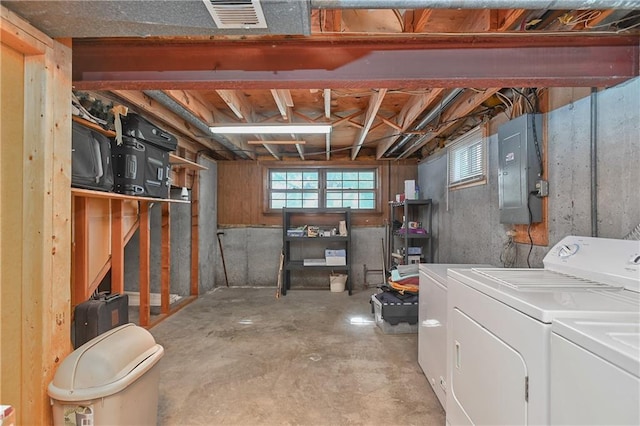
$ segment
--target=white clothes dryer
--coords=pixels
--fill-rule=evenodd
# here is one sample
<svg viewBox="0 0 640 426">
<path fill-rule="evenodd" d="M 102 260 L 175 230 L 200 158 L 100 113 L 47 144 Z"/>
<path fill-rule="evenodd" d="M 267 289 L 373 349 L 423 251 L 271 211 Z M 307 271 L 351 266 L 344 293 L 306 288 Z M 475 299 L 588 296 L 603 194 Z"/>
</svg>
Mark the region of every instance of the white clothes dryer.
<svg viewBox="0 0 640 426">
<path fill-rule="evenodd" d="M 447 317 L 447 269 L 455 268 L 491 267 L 491 265 L 475 264 L 435 264 L 421 263 L 419 267 L 420 286 L 419 299 L 418 356 L 418 362 L 441 405 L 446 411 L 446 394 L 447 390 L 446 377 L 446 339 Z"/>
<path fill-rule="evenodd" d="M 453 425 L 466 424 L 518 425 L 550 423 L 550 347 L 552 322 L 556 318 L 596 318 L 618 313 L 636 314 L 640 308 L 640 242 L 583 237 L 566 237 L 545 255 L 544 269 L 448 269 L 448 304 L 447 371 L 449 391 L 447 395 L 447 422 Z"/>
</svg>

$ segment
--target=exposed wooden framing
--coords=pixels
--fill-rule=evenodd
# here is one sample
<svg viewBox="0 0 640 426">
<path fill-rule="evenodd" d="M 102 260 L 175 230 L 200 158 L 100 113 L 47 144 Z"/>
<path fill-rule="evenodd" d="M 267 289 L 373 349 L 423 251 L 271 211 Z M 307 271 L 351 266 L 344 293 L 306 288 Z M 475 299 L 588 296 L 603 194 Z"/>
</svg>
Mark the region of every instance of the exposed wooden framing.
<svg viewBox="0 0 640 426">
<path fill-rule="evenodd" d="M 470 11 L 467 17 L 457 30 L 469 33 L 484 32 L 496 30 L 498 26 L 498 14 L 496 9 L 482 9 Z"/>
<path fill-rule="evenodd" d="M 327 161 L 330 160 L 331 148 L 331 139 L 330 134 L 326 134 L 325 137 L 325 143 L 326 155 L 326 159 Z"/>
<path fill-rule="evenodd" d="M 344 124 L 344 123 L 351 122 L 352 119 L 359 116 L 363 114 L 363 111 L 358 111 L 354 113 L 347 116 L 334 121 L 331 123 L 333 128 L 337 127 Z"/>
<path fill-rule="evenodd" d="M 253 122 L 253 111 L 251 106 L 245 99 L 241 98 L 235 90 L 215 90 L 218 94 L 225 102 L 238 118 L 247 122 Z"/>
<path fill-rule="evenodd" d="M 172 153 L 169 153 L 169 161 L 171 165 L 188 169 L 201 170 L 207 170 L 207 168 L 195 162 L 185 159 L 187 158 L 180 157 Z"/>
<path fill-rule="evenodd" d="M 139 202 L 140 219 L 139 236 L 139 297 L 140 301 L 139 310 L 139 325 L 147 328 L 150 324 L 150 230 L 149 201 L 144 200 Z"/>
<path fill-rule="evenodd" d="M 111 201 L 111 287 L 111 291 L 115 293 L 124 293 L 124 258 L 123 213 L 123 205 L 124 201 L 119 199 L 115 199 Z"/>
<path fill-rule="evenodd" d="M 161 208 L 161 292 L 161 314 L 168 314 L 170 310 L 170 279 L 171 263 L 170 224 L 170 203 L 162 203 Z"/>
<path fill-rule="evenodd" d="M 438 97 L 439 97 L 444 89 L 438 88 L 440 89 L 433 89 L 428 93 L 417 95 L 413 95 L 405 105 L 396 118 L 396 121 L 401 128 L 400 133 L 406 131 L 413 123 L 433 102 Z M 380 159 L 385 153 L 398 139 L 401 135 L 392 129 L 391 131 L 387 132 L 387 139 L 379 142 L 376 151 L 376 158 Z"/>
<path fill-rule="evenodd" d="M 287 105 L 284 99 L 280 96 L 280 91 L 276 89 L 271 89 L 271 93 L 279 111 L 283 119 L 288 119 L 287 112 L 288 114 Z"/>
<path fill-rule="evenodd" d="M 189 201 L 182 200 L 176 199 L 162 199 L 147 197 L 135 196 L 123 194 L 109 192 L 95 191 L 85 189 L 77 188 L 71 188 L 71 192 L 75 195 L 90 198 L 115 199 L 129 200 L 140 201 L 159 202 L 180 203 L 189 203 Z"/>
<path fill-rule="evenodd" d="M 324 101 L 324 115 L 326 119 L 330 119 L 331 115 L 331 89 L 324 89 L 323 93 Z"/>
<path fill-rule="evenodd" d="M 367 111 L 365 115 L 365 124 L 353 146 L 351 157 L 352 160 L 355 160 L 368 134 L 370 128 L 375 118 L 388 89 L 378 89 L 373 95 L 369 103 Z"/>
<path fill-rule="evenodd" d="M 88 226 L 87 199 L 83 197 L 73 197 L 74 209 L 74 219 L 73 266 L 74 270 L 73 275 L 73 289 L 71 301 L 72 305 L 76 305 L 85 300 L 86 289 L 89 287 L 88 280 Z"/>
<path fill-rule="evenodd" d="M 432 13 L 432 9 L 419 9 L 415 10 L 406 10 L 404 15 L 403 32 L 408 33 L 418 33 L 423 32 L 428 21 Z"/>
<path fill-rule="evenodd" d="M 449 129 L 456 125 L 456 120 L 466 116 L 472 112 L 486 100 L 501 88 L 490 88 L 480 92 L 476 92 L 468 91 L 462 95 L 461 99 L 456 101 L 454 105 L 445 110 L 440 121 L 443 123 L 434 130 L 429 132 L 421 139 L 419 143 L 415 143 L 404 151 L 399 158 L 403 158 L 424 146 Z"/>
<path fill-rule="evenodd" d="M 519 25 L 521 20 L 524 19 L 527 9 L 513 9 L 512 10 L 508 10 L 504 16 L 498 18 L 498 24 L 497 31 L 502 32 L 512 30 Z"/>
<path fill-rule="evenodd" d="M 191 258 L 190 281 L 190 296 L 199 296 L 199 234 L 199 209 L 200 179 L 199 172 L 194 173 L 193 184 L 191 190 Z"/>
<path fill-rule="evenodd" d="M 15 94 L 20 100 L 12 99 L 11 107 L 22 106 L 15 114 L 21 120 L 1 125 L 15 128 L 21 139 L 10 141 L 22 154 L 9 160 L 17 165 L 6 170 L 6 140 L 3 144 L 3 176 L 11 180 L 3 183 L 3 192 L 7 191 L 7 185 L 16 185 L 11 192 L 21 194 L 10 207 L 2 203 L 2 223 L 14 216 L 26 225 L 2 234 L 3 255 L 0 289 L 4 296 L 11 296 L 11 302 L 18 308 L 15 316 L 7 316 L 8 312 L 2 310 L 2 330 L 12 329 L 12 334 L 2 337 L 2 399 L 16 406 L 17 424 L 52 424 L 50 402 L 46 390 L 58 364 L 71 350 L 70 340 L 71 214 L 71 198 L 68 191 L 71 173 L 71 121 L 69 105 L 71 98 L 71 50 L 67 40 L 55 42 L 4 7 L 0 5 L 0 42 L 20 55 L 22 78 Z M 8 245 L 21 262 L 7 271 L 6 258 Z"/>
<path fill-rule="evenodd" d="M 296 150 L 297 150 L 301 160 L 305 160 L 305 153 L 304 146 L 301 144 L 295 144 Z M 293 116 L 291 108 L 289 107 L 288 115 L 288 119 L 289 123 L 294 123 L 293 118 Z M 300 141 L 300 136 L 298 135 L 294 135 L 295 140 Z"/>
<path fill-rule="evenodd" d="M 377 113 L 377 118 L 379 119 L 385 124 L 389 126 L 398 131 L 402 131 L 403 130 L 401 126 L 398 125 L 392 121 L 378 114 Z"/>
<path fill-rule="evenodd" d="M 402 87 L 407 89 L 425 87 L 548 87 L 609 86 L 637 76 L 640 68 L 640 48 L 634 35 L 605 35 L 583 32 L 578 35 L 499 33 L 464 35 L 416 35 L 410 39 L 385 36 L 352 37 L 348 36 L 277 40 L 259 40 L 171 41 L 106 39 L 102 40 L 74 40 L 73 59 L 74 85 L 80 90 L 137 89 L 201 89 L 218 90 L 267 88 L 272 89 L 287 88 L 352 87 L 357 77 L 360 87 Z M 262 53 L 258 60 L 254 53 L 258 50 Z M 530 66 L 533 60 L 538 66 Z"/>
</svg>

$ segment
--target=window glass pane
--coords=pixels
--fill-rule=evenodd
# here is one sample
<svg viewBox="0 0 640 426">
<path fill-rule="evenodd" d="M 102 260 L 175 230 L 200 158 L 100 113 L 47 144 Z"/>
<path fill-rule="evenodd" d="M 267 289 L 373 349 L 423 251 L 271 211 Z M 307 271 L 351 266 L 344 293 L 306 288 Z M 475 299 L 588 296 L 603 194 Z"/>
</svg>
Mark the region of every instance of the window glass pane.
<svg viewBox="0 0 640 426">
<path fill-rule="evenodd" d="M 343 188 L 346 189 L 357 189 L 358 187 L 358 181 L 345 181 L 347 180 L 343 181 Z"/>
<path fill-rule="evenodd" d="M 287 193 L 287 200 L 298 200 L 302 199 L 302 193 L 300 192 L 289 192 L 291 193 Z"/>
<path fill-rule="evenodd" d="M 342 181 L 327 181 L 327 189 L 340 189 L 342 186 Z"/>
<path fill-rule="evenodd" d="M 318 189 L 318 181 L 304 181 L 303 186 L 304 189 Z"/>
<path fill-rule="evenodd" d="M 375 198 L 375 193 L 373 192 L 360 192 L 360 200 L 374 200 Z"/>
<path fill-rule="evenodd" d="M 363 209 L 374 209 L 375 207 L 375 202 L 372 200 L 361 200 L 360 203 L 360 208 Z"/>
<path fill-rule="evenodd" d="M 342 180 L 342 173 L 340 172 L 330 171 L 332 172 L 327 172 L 326 177 L 327 180 Z"/>
<path fill-rule="evenodd" d="M 317 208 L 318 206 L 318 201 L 317 199 L 315 200 L 304 200 L 303 203 L 303 207 L 306 208 Z"/>
<path fill-rule="evenodd" d="M 342 198 L 342 194 L 338 192 L 333 192 L 327 192 L 327 199 L 336 200 L 336 199 L 339 200 Z"/>
<path fill-rule="evenodd" d="M 286 182 L 282 181 L 272 181 L 271 189 L 286 189 Z"/>
<path fill-rule="evenodd" d="M 287 183 L 287 189 L 302 189 L 302 181 L 300 180 L 288 180 Z"/>
<path fill-rule="evenodd" d="M 316 172 L 304 172 L 303 175 L 303 180 L 307 181 L 312 180 L 317 181 L 318 179 L 318 173 Z"/>
<path fill-rule="evenodd" d="M 343 179 L 346 180 L 357 180 L 358 178 L 358 172 L 344 172 L 343 175 Z"/>
<path fill-rule="evenodd" d="M 284 172 L 272 171 L 271 174 L 271 180 L 274 181 L 282 181 L 286 180 L 286 173 Z"/>
<path fill-rule="evenodd" d="M 359 188 L 362 189 L 374 189 L 375 187 L 374 181 L 360 181 L 359 184 Z"/>
<path fill-rule="evenodd" d="M 287 172 L 287 180 L 302 180 L 302 172 L 297 172 Z"/>
<path fill-rule="evenodd" d="M 344 207 L 358 208 L 358 201 L 356 200 L 344 200 L 343 204 L 343 208 Z"/>
<path fill-rule="evenodd" d="M 302 200 L 288 200 L 287 203 L 287 207 L 296 208 L 301 208 L 302 206 Z"/>
<path fill-rule="evenodd" d="M 329 208 L 338 208 L 343 207 L 342 205 L 342 201 L 340 200 L 327 200 L 326 205 Z"/>
<path fill-rule="evenodd" d="M 273 209 L 277 209 L 285 207 L 285 201 L 283 200 L 272 200 L 271 203 L 271 208 Z"/>
<path fill-rule="evenodd" d="M 282 200 L 286 199 L 286 193 L 282 192 L 272 192 L 271 194 L 271 198 L 274 200 Z"/>
<path fill-rule="evenodd" d="M 375 173 L 370 171 L 366 171 L 368 172 L 360 172 L 359 175 L 359 179 L 362 180 L 374 181 L 375 179 Z"/>
<path fill-rule="evenodd" d="M 486 174 L 485 146 L 486 142 L 482 135 L 481 127 L 477 127 L 459 138 L 449 146 L 449 187 L 484 179 Z"/>
</svg>

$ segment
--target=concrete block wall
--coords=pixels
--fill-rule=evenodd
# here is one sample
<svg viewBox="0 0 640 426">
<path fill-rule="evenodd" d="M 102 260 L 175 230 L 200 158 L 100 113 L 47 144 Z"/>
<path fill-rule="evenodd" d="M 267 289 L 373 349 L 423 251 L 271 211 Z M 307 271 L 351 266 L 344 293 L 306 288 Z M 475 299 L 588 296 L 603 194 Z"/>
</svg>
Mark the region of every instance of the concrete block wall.
<svg viewBox="0 0 640 426">
<path fill-rule="evenodd" d="M 597 111 L 597 209 L 598 237 L 622 238 L 640 222 L 640 192 L 637 187 L 640 181 L 640 77 L 600 92 L 596 95 Z M 446 152 L 419 164 L 419 181 L 426 197 L 434 199 L 435 262 L 444 263 L 489 263 L 501 267 L 500 254 L 510 226 L 499 223 L 497 176 L 497 134 L 489 137 L 488 156 L 489 178 L 487 184 L 449 192 L 447 201 L 446 179 L 447 161 Z M 591 235 L 590 150 L 591 115 L 591 98 L 588 96 L 548 112 L 548 174 L 550 191 L 549 198 L 549 247 L 534 246 L 529 260 L 532 267 L 541 267 L 543 258 L 551 246 L 567 235 Z M 517 244 L 517 266 L 526 268 L 529 245 Z M 555 96 L 552 88 L 550 96 Z"/>
</svg>

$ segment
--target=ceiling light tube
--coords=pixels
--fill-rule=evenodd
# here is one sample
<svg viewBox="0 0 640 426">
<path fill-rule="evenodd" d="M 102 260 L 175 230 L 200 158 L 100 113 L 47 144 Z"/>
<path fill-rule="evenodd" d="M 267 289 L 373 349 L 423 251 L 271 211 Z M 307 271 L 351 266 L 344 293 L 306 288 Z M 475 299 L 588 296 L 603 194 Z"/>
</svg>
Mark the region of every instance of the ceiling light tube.
<svg viewBox="0 0 640 426">
<path fill-rule="evenodd" d="M 236 125 L 219 125 L 211 126 L 210 131 L 215 134 L 329 134 L 333 127 L 329 124 L 286 124 L 282 125 L 278 124 L 238 124 Z"/>
<path fill-rule="evenodd" d="M 306 141 L 302 140 L 250 140 L 246 143 L 256 145 L 261 144 L 282 145 L 291 145 L 306 144 Z"/>
</svg>

